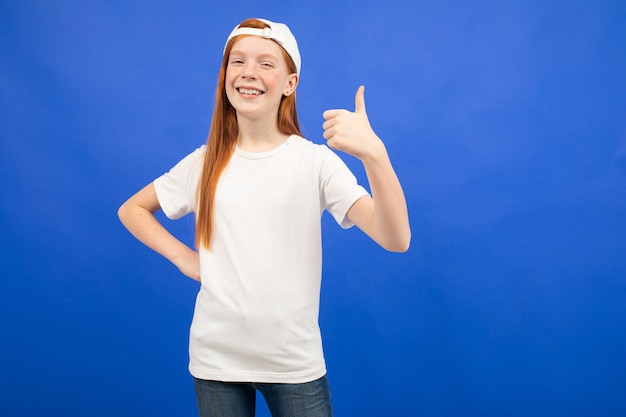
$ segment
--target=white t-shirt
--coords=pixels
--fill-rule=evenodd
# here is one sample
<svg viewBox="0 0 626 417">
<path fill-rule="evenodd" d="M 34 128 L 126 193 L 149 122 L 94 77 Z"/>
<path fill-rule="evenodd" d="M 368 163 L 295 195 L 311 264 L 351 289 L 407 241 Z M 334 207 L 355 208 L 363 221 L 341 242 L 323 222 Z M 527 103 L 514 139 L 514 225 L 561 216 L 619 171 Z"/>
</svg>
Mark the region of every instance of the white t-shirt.
<svg viewBox="0 0 626 417">
<path fill-rule="evenodd" d="M 294 134 L 278 148 L 262 153 L 249 153 L 237 148 L 218 181 L 214 209 L 214 227 L 210 250 L 200 247 L 201 282 L 190 332 L 190 373 L 197 378 L 224 381 L 284 383 L 299 383 L 311 381 L 324 375 L 326 371 L 318 322 L 322 263 L 321 232 L 321 214 L 327 209 L 344 229 L 353 226 L 345 216 L 348 210 L 356 200 L 368 194 L 340 158 L 326 146 L 315 144 Z M 196 191 L 206 146 L 202 146 L 183 159 L 167 173 L 155 180 L 154 184 L 162 210 L 170 219 L 176 219 L 196 210 Z"/>
</svg>

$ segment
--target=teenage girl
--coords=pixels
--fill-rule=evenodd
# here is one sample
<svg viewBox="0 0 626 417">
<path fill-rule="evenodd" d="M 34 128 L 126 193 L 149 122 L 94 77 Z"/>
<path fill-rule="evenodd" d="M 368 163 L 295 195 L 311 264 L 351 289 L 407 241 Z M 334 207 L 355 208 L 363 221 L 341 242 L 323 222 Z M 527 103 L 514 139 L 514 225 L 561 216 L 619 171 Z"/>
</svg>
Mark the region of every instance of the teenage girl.
<svg viewBox="0 0 626 417">
<path fill-rule="evenodd" d="M 120 220 L 136 238 L 172 262 L 185 275 L 201 283 L 190 331 L 190 371 L 193 377 L 201 417 L 254 416 L 256 392 L 262 392 L 273 416 L 332 416 L 332 412 L 318 320 L 322 262 L 321 215 L 326 209 L 344 229 L 355 225 L 388 251 L 403 252 L 408 249 L 411 235 L 404 195 L 383 143 L 370 126 L 366 112 L 363 86 L 356 92 L 355 111 L 331 110 L 324 112 L 324 136 L 328 146 L 314 144 L 301 136 L 296 109 L 295 94 L 299 79 L 301 60 L 296 40 L 286 25 L 262 19 L 247 19 L 235 28 L 227 39 L 219 75 L 214 111 L 207 143 L 191 153 L 167 172 L 132 196 L 119 209 Z M 195 212 L 197 252 L 172 236 L 153 215 L 160 209 L 173 220 Z M 352 155 L 363 162 L 371 191 L 371 196 L 359 183 L 344 163 L 329 147 Z"/>
</svg>

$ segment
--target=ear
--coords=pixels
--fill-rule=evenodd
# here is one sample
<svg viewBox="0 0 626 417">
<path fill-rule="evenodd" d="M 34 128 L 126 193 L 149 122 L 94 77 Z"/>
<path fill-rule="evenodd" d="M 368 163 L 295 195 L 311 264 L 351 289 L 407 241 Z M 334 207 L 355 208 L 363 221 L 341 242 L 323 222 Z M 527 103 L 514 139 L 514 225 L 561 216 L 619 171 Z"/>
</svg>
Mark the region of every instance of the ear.
<svg viewBox="0 0 626 417">
<path fill-rule="evenodd" d="M 295 90 L 298 84 L 299 78 L 297 74 L 295 73 L 291 73 L 293 74 L 290 74 L 285 87 L 283 91 L 283 96 L 288 96 L 292 94 Z"/>
</svg>

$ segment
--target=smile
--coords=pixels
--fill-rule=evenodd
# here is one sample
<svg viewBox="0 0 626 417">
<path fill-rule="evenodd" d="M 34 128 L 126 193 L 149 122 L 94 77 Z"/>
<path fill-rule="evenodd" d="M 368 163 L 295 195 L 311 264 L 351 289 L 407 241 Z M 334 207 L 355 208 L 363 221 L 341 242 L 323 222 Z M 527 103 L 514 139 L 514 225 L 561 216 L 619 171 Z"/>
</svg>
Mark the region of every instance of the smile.
<svg viewBox="0 0 626 417">
<path fill-rule="evenodd" d="M 263 94 L 263 92 L 259 90 L 255 89 L 244 88 L 240 87 L 241 88 L 237 88 L 237 91 L 242 94 L 249 95 L 258 95 Z"/>
</svg>

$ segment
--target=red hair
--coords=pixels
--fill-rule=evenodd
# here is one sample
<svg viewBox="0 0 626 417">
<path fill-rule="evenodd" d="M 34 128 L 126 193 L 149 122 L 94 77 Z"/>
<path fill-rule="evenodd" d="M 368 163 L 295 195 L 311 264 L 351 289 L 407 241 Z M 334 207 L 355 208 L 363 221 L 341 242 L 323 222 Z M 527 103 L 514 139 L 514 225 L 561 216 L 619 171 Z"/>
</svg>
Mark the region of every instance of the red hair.
<svg viewBox="0 0 626 417">
<path fill-rule="evenodd" d="M 238 134 L 238 127 L 236 113 L 226 96 L 225 85 L 225 78 L 230 52 L 236 40 L 246 35 L 241 35 L 230 40 L 225 49 L 217 84 L 214 110 L 205 153 L 203 165 L 196 195 L 197 202 L 196 223 L 196 237 L 195 242 L 197 247 L 203 246 L 210 248 L 213 229 L 214 204 L 215 194 L 219 177 L 228 163 L 234 151 Z M 301 135 L 296 109 L 295 90 L 291 95 L 282 97 L 277 116 L 277 124 L 280 132 L 289 135 Z M 256 19 L 247 19 L 238 26 L 263 29 L 270 26 Z M 297 72 L 294 62 L 281 46 L 282 53 L 291 74 Z"/>
</svg>

